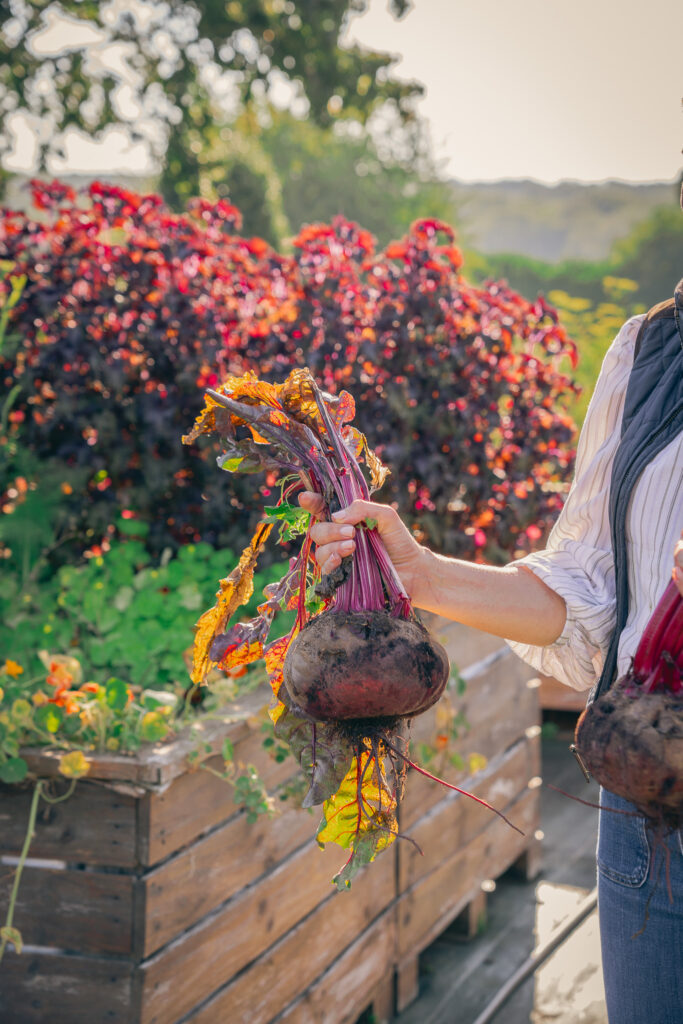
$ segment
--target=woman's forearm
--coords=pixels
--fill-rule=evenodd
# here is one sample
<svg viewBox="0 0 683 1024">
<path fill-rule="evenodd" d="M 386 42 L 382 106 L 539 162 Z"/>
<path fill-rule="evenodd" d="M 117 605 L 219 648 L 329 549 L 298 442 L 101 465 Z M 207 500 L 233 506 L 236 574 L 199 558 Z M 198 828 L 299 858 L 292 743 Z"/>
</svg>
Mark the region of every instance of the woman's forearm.
<svg viewBox="0 0 683 1024">
<path fill-rule="evenodd" d="M 419 569 L 412 576 L 410 598 L 417 607 L 507 639 L 536 646 L 544 646 L 555 641 L 561 635 L 566 619 L 565 600 L 530 571 L 520 566 L 492 567 L 443 557 L 423 547 Z"/>
</svg>

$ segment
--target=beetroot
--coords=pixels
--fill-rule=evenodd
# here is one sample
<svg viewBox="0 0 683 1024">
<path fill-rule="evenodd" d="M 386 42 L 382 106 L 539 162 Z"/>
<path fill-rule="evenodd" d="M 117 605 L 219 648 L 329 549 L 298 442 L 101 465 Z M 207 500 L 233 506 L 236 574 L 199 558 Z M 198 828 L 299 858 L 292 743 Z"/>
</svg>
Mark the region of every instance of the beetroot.
<svg viewBox="0 0 683 1024">
<path fill-rule="evenodd" d="M 575 742 L 579 755 L 596 780 L 608 790 L 632 802 L 656 829 L 676 829 L 683 825 L 683 599 L 672 581 L 654 611 L 638 647 L 630 671 L 606 693 L 584 710 L 577 724 Z"/>
<path fill-rule="evenodd" d="M 418 622 L 392 617 L 382 610 L 360 612 L 325 612 L 310 621 L 292 643 L 284 663 L 284 682 L 292 703 L 317 720 L 335 720 L 414 716 L 424 711 L 439 699 L 449 679 L 449 661 L 445 650 Z"/>
</svg>

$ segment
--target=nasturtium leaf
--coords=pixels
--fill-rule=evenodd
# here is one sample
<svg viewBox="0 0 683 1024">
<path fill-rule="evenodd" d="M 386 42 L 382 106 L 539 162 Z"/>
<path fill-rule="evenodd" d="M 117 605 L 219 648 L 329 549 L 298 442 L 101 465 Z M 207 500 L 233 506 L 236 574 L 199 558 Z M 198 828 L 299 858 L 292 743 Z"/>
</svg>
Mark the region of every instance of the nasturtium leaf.
<svg viewBox="0 0 683 1024">
<path fill-rule="evenodd" d="M 221 753 L 223 760 L 227 763 L 232 763 L 234 759 L 234 746 L 229 737 L 225 737 L 222 744 Z"/>
<path fill-rule="evenodd" d="M 13 701 L 11 712 L 11 716 L 14 721 L 20 723 L 26 722 L 30 718 L 32 710 L 31 704 L 25 698 L 18 698 Z"/>
<path fill-rule="evenodd" d="M 149 532 L 150 528 L 150 524 L 142 520 L 132 518 L 130 519 L 119 518 L 116 523 L 119 532 L 127 536 L 145 537 Z"/>
<path fill-rule="evenodd" d="M 105 688 L 105 699 L 108 706 L 113 710 L 119 711 L 124 709 L 128 702 L 128 688 L 126 682 L 116 677 L 112 677 L 107 682 Z"/>
<path fill-rule="evenodd" d="M 170 729 L 167 722 L 158 711 L 147 711 L 142 719 L 140 729 L 140 734 L 143 740 L 149 742 L 156 742 L 164 738 Z"/>
<path fill-rule="evenodd" d="M 40 727 L 53 734 L 57 732 L 64 718 L 64 713 L 62 707 L 53 703 L 48 702 L 37 707 L 34 711 L 34 722 Z"/>
<path fill-rule="evenodd" d="M 0 763 L 0 781 L 8 784 L 20 782 L 26 777 L 28 770 L 28 766 L 25 760 L 20 757 L 11 757 Z"/>
<path fill-rule="evenodd" d="M 90 768 L 90 764 L 82 750 L 74 750 L 61 756 L 58 767 L 61 774 L 68 778 L 78 778 L 87 774 Z"/>
</svg>

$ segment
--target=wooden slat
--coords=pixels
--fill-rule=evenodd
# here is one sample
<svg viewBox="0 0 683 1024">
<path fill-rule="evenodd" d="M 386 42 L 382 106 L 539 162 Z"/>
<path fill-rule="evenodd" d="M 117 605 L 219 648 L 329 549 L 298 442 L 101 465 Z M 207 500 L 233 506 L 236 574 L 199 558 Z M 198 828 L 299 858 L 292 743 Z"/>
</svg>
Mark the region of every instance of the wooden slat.
<svg viewBox="0 0 683 1024">
<path fill-rule="evenodd" d="M 585 708 L 588 695 L 588 690 L 578 691 L 561 683 L 552 677 L 541 675 L 539 679 L 540 683 L 539 693 L 541 709 L 547 710 L 568 711 L 579 713 Z"/>
<path fill-rule="evenodd" d="M 520 836 L 497 817 L 493 818 L 487 828 L 432 872 L 422 878 L 402 895 L 397 902 L 397 949 L 399 961 L 421 950 L 448 925 L 476 894 L 483 880 L 498 877 L 519 857 L 532 838 L 539 821 L 539 790 L 535 789 L 524 793 L 509 809 L 509 817 L 524 829 L 526 836 Z"/>
<path fill-rule="evenodd" d="M 30 853 L 32 857 L 63 860 L 68 862 L 134 868 L 138 862 L 136 830 L 136 799 L 101 784 L 80 780 L 71 796 L 63 802 L 52 805 L 42 802 L 39 810 L 36 831 L 31 844 Z M 4 855 L 18 855 L 24 840 L 33 788 L 0 785 L 0 853 Z"/>
<path fill-rule="evenodd" d="M 136 1019 L 131 1007 L 131 988 L 132 966 L 122 961 L 97 959 L 74 956 L 40 954 L 26 951 L 21 954 L 5 953 L 0 972 L 0 1019 L 3 1024 L 132 1024 Z"/>
<path fill-rule="evenodd" d="M 25 944 L 57 948 L 87 954 L 128 954 L 132 951 L 134 875 L 79 870 L 59 870 L 30 866 L 24 868 L 13 920 L 21 932 Z M 0 869 L 0 920 L 4 920 L 13 877 L 13 869 L 7 865 Z"/>
<path fill-rule="evenodd" d="M 353 943 L 368 930 L 372 923 L 393 901 L 395 892 L 393 846 L 354 879 L 351 889 L 342 893 L 333 892 L 331 896 L 259 959 L 190 1016 L 186 1024 L 209 1024 L 247 1022 L 251 1024 L 267 1024 L 304 991 Z M 339 850 L 334 856 L 339 859 Z"/>
<path fill-rule="evenodd" d="M 211 994 L 285 934 L 330 895 L 332 876 L 344 861 L 344 851 L 330 846 L 323 852 L 312 841 L 293 855 L 259 883 L 244 890 L 213 915 L 169 945 L 141 966 L 142 984 L 142 1011 L 140 1024 L 160 1024 L 180 1016 L 196 1006 L 198 993 Z M 390 874 L 392 890 L 394 883 L 393 851 L 388 851 L 377 863 L 374 875 L 377 885 L 382 874 Z"/>
<path fill-rule="evenodd" d="M 424 625 L 444 646 L 448 652 L 451 664 L 461 672 L 474 663 L 484 658 L 505 645 L 503 639 L 430 613 L 420 613 Z"/>
<path fill-rule="evenodd" d="M 278 1019 L 278 1024 L 319 1024 L 324 1021 L 328 1024 L 352 1024 L 369 1005 L 383 978 L 392 973 L 395 954 L 396 929 L 394 908 L 391 908 L 363 933 L 293 1005 L 286 1009 Z"/>
<path fill-rule="evenodd" d="M 533 733 L 538 731 L 540 717 L 537 690 L 528 687 L 524 672 L 519 672 L 516 668 L 510 673 L 504 672 L 504 667 L 496 665 L 490 670 L 486 678 L 470 683 L 471 691 L 454 706 L 463 708 L 471 727 L 451 742 L 452 749 L 466 761 L 470 753 L 478 753 L 488 758 L 494 757 L 516 743 L 529 729 Z M 443 798 L 443 790 L 438 784 L 409 771 L 405 795 L 401 805 L 402 828 L 406 828 Z M 412 731 L 411 748 L 419 764 L 419 742 L 432 742 L 437 732 L 434 722 L 435 711 L 431 709 L 424 716 L 425 722 L 417 721 Z M 468 788 L 467 773 L 451 766 L 446 759 L 437 758 L 429 767 L 433 773 L 456 785 Z"/>
<path fill-rule="evenodd" d="M 473 837 L 488 827 L 492 820 L 499 820 L 492 812 L 465 796 L 445 790 L 444 798 L 408 828 L 401 822 L 402 831 L 419 845 L 422 855 L 408 842 L 400 844 L 398 852 L 399 868 L 398 891 L 402 893 L 412 886 L 419 878 L 431 872 L 471 841 Z M 512 749 L 492 760 L 485 770 L 472 780 L 471 792 L 501 810 L 517 825 L 512 811 L 508 815 L 508 810 L 527 789 L 527 783 L 537 772 L 540 742 L 538 738 L 520 740 Z"/>
<path fill-rule="evenodd" d="M 177 777 L 166 789 L 150 793 L 141 806 L 141 857 L 146 867 L 155 865 L 238 812 L 239 808 L 234 799 L 234 787 L 201 767 Z M 290 756 L 280 763 L 267 754 L 262 744 L 263 736 L 259 730 L 250 729 L 235 746 L 234 757 L 237 764 L 255 764 L 266 788 L 271 791 L 297 773 L 297 766 Z M 206 765 L 216 770 L 224 769 L 221 756 L 207 759 Z"/>
<path fill-rule="evenodd" d="M 238 814 L 222 827 L 194 843 L 147 874 L 140 881 L 146 896 L 146 919 L 142 953 L 147 957 L 261 875 L 273 869 L 313 836 L 318 819 L 306 811 L 285 806 L 272 818 L 261 816 L 257 822 L 249 823 L 245 813 Z"/>
</svg>

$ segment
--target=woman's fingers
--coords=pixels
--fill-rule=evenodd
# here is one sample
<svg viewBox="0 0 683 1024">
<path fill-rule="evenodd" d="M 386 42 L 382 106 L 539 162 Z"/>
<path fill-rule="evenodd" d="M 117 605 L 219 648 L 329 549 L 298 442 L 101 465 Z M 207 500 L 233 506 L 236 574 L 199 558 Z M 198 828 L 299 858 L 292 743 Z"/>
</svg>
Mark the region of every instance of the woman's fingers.
<svg viewBox="0 0 683 1024">
<path fill-rule="evenodd" d="M 316 516 L 321 514 L 325 507 L 325 503 L 324 499 L 321 495 L 314 492 L 304 491 L 299 496 L 299 503 L 302 508 Z"/>
</svg>

